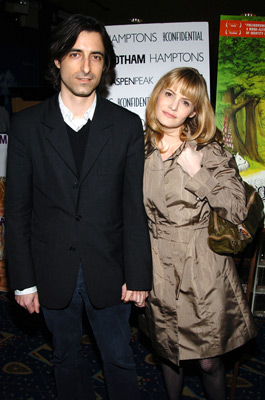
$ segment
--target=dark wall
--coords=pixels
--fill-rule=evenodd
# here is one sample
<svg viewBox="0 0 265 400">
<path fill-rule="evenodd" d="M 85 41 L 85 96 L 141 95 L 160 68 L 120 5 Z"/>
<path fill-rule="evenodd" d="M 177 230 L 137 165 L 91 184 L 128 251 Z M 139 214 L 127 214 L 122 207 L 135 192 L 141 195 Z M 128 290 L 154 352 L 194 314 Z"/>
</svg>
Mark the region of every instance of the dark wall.
<svg viewBox="0 0 265 400">
<path fill-rule="evenodd" d="M 35 7 L 39 3 L 39 10 L 32 10 L 26 15 L 15 12 L 10 12 L 10 3 L 20 3 L 14 0 L 6 1 L 0 1 L 0 46 L 1 52 L 0 77 L 0 93 L 6 94 L 8 86 L 22 87 L 29 86 L 47 86 L 44 76 L 45 75 L 47 55 L 46 51 L 48 39 L 51 29 L 66 16 L 72 13 L 84 13 L 92 15 L 107 25 L 128 24 L 130 17 L 141 17 L 145 23 L 181 22 L 192 21 L 207 21 L 209 25 L 210 53 L 211 88 L 211 98 L 214 106 L 216 86 L 219 28 L 220 15 L 239 15 L 243 13 L 253 13 L 260 16 L 265 15 L 265 7 L 262 1 L 258 0 L 251 1 L 225 0 L 215 2 L 211 0 L 207 0 L 199 2 L 194 0 L 185 1 L 167 0 L 142 0 L 126 1 L 126 6 L 123 0 L 104 1 L 100 0 L 56 0 L 33 2 Z"/>
</svg>

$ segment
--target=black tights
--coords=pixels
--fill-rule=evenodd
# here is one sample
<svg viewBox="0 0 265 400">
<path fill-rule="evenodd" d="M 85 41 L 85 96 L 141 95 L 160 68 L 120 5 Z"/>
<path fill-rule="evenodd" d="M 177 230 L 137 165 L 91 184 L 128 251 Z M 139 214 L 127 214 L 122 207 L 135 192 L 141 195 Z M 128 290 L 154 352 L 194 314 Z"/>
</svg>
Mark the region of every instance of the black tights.
<svg viewBox="0 0 265 400">
<path fill-rule="evenodd" d="M 162 362 L 161 364 L 163 376 L 168 396 L 169 400 L 177 400 L 181 398 L 181 396 L 183 385 L 183 368 L 181 367 L 177 367 L 172 364 L 167 364 Z"/>
<path fill-rule="evenodd" d="M 209 400 L 226 400 L 226 379 L 224 366 L 222 361 L 220 357 L 215 357 L 213 358 L 203 359 L 196 361 L 199 368 L 201 378 L 207 398 Z M 183 367 L 177 367 L 172 364 L 162 362 L 162 371 L 168 395 L 169 400 L 180 400 L 183 387 Z"/>
</svg>

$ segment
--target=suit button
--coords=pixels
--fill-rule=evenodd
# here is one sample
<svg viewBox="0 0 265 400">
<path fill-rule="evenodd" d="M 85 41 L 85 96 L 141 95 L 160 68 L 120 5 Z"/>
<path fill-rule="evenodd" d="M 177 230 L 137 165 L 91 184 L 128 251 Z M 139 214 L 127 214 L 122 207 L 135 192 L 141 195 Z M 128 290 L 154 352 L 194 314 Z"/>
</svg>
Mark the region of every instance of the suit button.
<svg viewBox="0 0 265 400">
<path fill-rule="evenodd" d="M 81 215 L 76 215 L 75 217 L 76 221 L 80 221 L 82 217 Z"/>
<path fill-rule="evenodd" d="M 79 187 L 79 186 L 78 182 L 75 182 L 72 187 L 74 188 L 72 189 L 78 189 Z"/>
<path fill-rule="evenodd" d="M 70 253 L 71 252 L 75 252 L 76 250 L 76 248 L 72 246 L 69 248 Z"/>
</svg>

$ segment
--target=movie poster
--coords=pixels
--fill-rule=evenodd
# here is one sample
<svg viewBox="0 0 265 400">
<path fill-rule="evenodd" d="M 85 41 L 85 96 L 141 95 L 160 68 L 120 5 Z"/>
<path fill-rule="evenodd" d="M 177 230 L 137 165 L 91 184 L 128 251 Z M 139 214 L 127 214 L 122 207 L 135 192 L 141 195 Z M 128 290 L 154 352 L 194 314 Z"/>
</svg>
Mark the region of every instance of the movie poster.
<svg viewBox="0 0 265 400">
<path fill-rule="evenodd" d="M 234 154 L 242 177 L 246 181 L 255 187 L 265 203 L 265 17 L 233 16 L 221 16 L 220 25 L 219 51 L 217 85 L 216 110 L 217 127 L 221 130 L 223 134 L 225 147 Z"/>
</svg>

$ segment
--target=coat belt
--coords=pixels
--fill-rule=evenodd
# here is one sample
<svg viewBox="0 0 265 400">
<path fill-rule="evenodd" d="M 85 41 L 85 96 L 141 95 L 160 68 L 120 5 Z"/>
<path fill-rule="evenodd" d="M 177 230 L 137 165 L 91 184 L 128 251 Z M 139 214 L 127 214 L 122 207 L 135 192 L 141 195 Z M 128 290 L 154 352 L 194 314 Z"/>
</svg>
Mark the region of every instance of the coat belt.
<svg viewBox="0 0 265 400">
<path fill-rule="evenodd" d="M 169 241 L 187 243 L 189 242 L 193 234 L 194 230 L 201 229 L 205 229 L 205 227 L 200 225 L 201 226 L 192 225 L 194 226 L 184 227 L 183 226 L 177 227 L 176 225 L 172 226 L 168 225 L 169 226 L 164 226 L 160 223 L 158 224 L 150 220 L 148 220 L 149 230 L 151 232 L 154 239 L 161 239 Z"/>
</svg>

